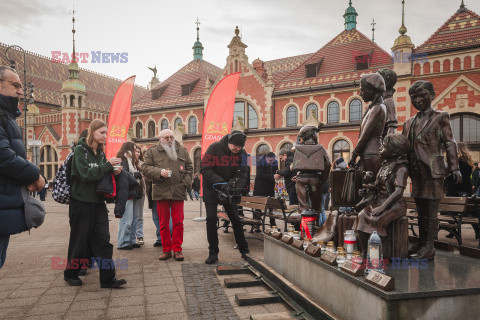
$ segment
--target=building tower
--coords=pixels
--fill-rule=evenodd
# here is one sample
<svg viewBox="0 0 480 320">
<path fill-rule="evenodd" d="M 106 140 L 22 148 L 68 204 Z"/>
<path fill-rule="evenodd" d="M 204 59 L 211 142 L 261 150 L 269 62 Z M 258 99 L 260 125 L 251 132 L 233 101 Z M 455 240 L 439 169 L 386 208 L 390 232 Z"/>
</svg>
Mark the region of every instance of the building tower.
<svg viewBox="0 0 480 320">
<path fill-rule="evenodd" d="M 77 138 L 80 133 L 80 123 L 79 125 L 81 110 L 86 108 L 86 89 L 84 83 L 79 78 L 79 68 L 76 60 L 75 47 L 75 19 L 74 15 L 75 11 L 73 9 L 73 16 L 72 20 L 73 26 L 72 32 L 73 40 L 73 47 L 72 60 L 68 67 L 69 78 L 62 83 L 61 94 L 62 118 L 62 146 L 67 147 Z"/>
<path fill-rule="evenodd" d="M 196 27 L 197 33 L 197 40 L 192 48 L 194 51 L 193 56 L 195 61 L 196 60 L 203 60 L 203 50 L 204 48 L 202 44 L 199 40 L 199 27 L 200 23 L 197 16 L 197 20 L 195 24 L 197 25 L 197 29 Z"/>
<path fill-rule="evenodd" d="M 355 9 L 352 5 L 352 1 L 350 0 L 349 2 L 349 6 L 346 10 L 344 15 L 343 16 L 345 19 L 345 30 L 349 30 L 356 29 L 356 23 L 357 25 L 356 18 L 358 15 L 358 14 Z"/>
</svg>

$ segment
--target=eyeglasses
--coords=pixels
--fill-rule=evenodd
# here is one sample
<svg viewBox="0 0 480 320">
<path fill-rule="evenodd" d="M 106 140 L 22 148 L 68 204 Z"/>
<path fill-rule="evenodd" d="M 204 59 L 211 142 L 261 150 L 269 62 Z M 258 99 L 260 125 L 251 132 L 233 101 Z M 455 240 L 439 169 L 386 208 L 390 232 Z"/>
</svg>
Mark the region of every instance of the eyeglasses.
<svg viewBox="0 0 480 320">
<path fill-rule="evenodd" d="M 168 140 L 172 140 L 175 138 L 172 136 L 164 136 L 166 137 L 162 137 L 162 139 Z"/>
<path fill-rule="evenodd" d="M 3 79 L 0 79 L 0 81 L 3 81 L 12 83 L 15 88 L 18 89 L 22 89 L 23 91 L 23 87 L 22 84 L 21 84 L 17 82 Z"/>
</svg>

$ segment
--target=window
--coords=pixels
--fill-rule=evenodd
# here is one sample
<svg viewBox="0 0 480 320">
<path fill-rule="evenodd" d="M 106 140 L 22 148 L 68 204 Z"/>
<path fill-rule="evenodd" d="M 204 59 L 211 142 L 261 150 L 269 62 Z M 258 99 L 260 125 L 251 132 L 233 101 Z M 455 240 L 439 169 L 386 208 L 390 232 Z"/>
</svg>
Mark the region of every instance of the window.
<svg viewBox="0 0 480 320">
<path fill-rule="evenodd" d="M 152 138 L 155 137 L 155 122 L 153 121 L 149 121 L 148 124 L 148 131 L 147 136 L 148 138 Z"/>
<path fill-rule="evenodd" d="M 79 96 L 78 101 L 78 107 L 82 107 L 82 98 L 83 97 Z"/>
<path fill-rule="evenodd" d="M 329 123 L 338 123 L 339 121 L 339 105 L 337 102 L 333 101 L 329 103 L 327 109 L 328 114 L 327 121 Z"/>
<path fill-rule="evenodd" d="M 182 119 L 180 118 L 176 118 L 174 121 L 174 130 L 176 130 L 179 124 L 182 124 Z"/>
<path fill-rule="evenodd" d="M 480 142 L 480 117 L 473 115 L 462 114 L 460 115 L 455 115 L 451 117 L 450 122 L 455 140 L 458 142 L 472 143 L 476 143 Z"/>
<path fill-rule="evenodd" d="M 152 90 L 152 100 L 156 100 L 160 98 L 163 94 L 167 88 L 169 84 L 167 84 L 159 88 L 157 88 Z"/>
<path fill-rule="evenodd" d="M 201 154 L 201 148 L 196 148 L 198 149 L 195 149 L 193 158 L 194 172 L 195 173 L 200 173 Z"/>
<path fill-rule="evenodd" d="M 237 101 L 236 103 L 235 101 L 234 112 L 233 125 L 235 125 L 237 120 L 237 118 L 241 118 L 244 123 L 245 126 L 250 129 L 257 129 L 258 127 L 258 116 L 254 108 L 249 104 L 243 101 Z M 246 119 L 248 119 L 248 122 L 246 122 Z"/>
<path fill-rule="evenodd" d="M 195 116 L 191 116 L 188 121 L 188 134 L 196 134 L 197 132 L 197 120 Z"/>
<path fill-rule="evenodd" d="M 182 85 L 181 86 L 181 95 L 184 96 L 191 94 L 194 89 L 196 85 L 199 81 L 199 79 L 196 80 L 188 84 Z"/>
<path fill-rule="evenodd" d="M 71 95 L 70 98 L 70 106 L 73 107 L 74 107 L 74 99 L 75 99 L 74 95 Z"/>
<path fill-rule="evenodd" d="M 293 144 L 289 142 L 285 142 L 287 143 L 283 143 L 280 148 L 280 152 L 282 150 L 286 150 L 291 151 L 291 150 L 293 146 Z"/>
<path fill-rule="evenodd" d="M 138 122 L 136 125 L 135 131 L 136 133 L 136 138 L 141 139 L 143 136 L 143 126 L 141 122 Z"/>
<path fill-rule="evenodd" d="M 350 122 L 356 121 L 360 121 L 362 117 L 362 104 L 360 100 L 359 99 L 355 99 L 351 101 L 349 107 L 349 118 Z"/>
<path fill-rule="evenodd" d="M 161 122 L 161 130 L 168 129 L 168 121 L 167 119 L 163 119 Z"/>
<path fill-rule="evenodd" d="M 348 142 L 346 140 L 340 139 L 335 142 L 332 149 L 332 155 L 333 161 L 334 161 L 340 157 L 342 157 L 347 163 L 350 159 L 350 146 Z"/>
<path fill-rule="evenodd" d="M 318 74 L 323 61 L 323 58 L 321 58 L 318 62 L 305 65 L 305 77 L 307 78 L 316 77 Z"/>
<path fill-rule="evenodd" d="M 369 64 L 370 56 L 367 54 L 363 55 L 359 55 L 355 57 L 356 69 L 357 70 L 364 70 L 369 68 Z"/>
<path fill-rule="evenodd" d="M 55 149 L 48 145 L 43 147 L 42 147 L 40 151 L 40 165 L 39 165 L 41 173 L 43 173 L 47 179 L 47 180 L 51 181 L 55 176 L 56 173 L 58 169 L 58 157 L 57 153 Z"/>
<path fill-rule="evenodd" d="M 295 106 L 289 106 L 286 113 L 286 126 L 289 127 L 293 127 L 297 126 L 298 117 L 297 114 L 298 114 L 297 109 Z"/>
<path fill-rule="evenodd" d="M 316 104 L 312 103 L 307 106 L 306 112 L 306 116 L 307 120 L 309 118 L 311 113 L 314 112 L 314 118 L 318 119 L 318 108 Z"/>
</svg>

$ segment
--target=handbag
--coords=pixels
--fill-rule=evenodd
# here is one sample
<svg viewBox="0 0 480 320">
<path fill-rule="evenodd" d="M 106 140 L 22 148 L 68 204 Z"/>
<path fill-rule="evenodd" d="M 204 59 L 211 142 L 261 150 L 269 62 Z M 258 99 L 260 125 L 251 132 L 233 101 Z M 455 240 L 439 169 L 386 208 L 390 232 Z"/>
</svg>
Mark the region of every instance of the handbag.
<svg viewBox="0 0 480 320">
<path fill-rule="evenodd" d="M 26 187 L 24 185 L 21 189 L 21 193 L 24 203 L 24 212 L 25 222 L 29 230 L 33 227 L 33 228 L 37 228 L 44 223 L 45 215 L 45 208 L 42 202 L 35 198 L 31 197 Z"/>
</svg>

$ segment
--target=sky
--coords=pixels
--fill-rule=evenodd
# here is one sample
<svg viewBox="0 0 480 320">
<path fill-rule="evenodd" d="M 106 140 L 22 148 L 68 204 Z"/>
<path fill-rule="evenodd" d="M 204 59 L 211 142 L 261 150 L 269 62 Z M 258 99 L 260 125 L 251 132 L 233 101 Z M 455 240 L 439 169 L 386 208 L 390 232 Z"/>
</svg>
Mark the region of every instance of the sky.
<svg viewBox="0 0 480 320">
<path fill-rule="evenodd" d="M 159 80 L 163 81 L 193 59 L 192 47 L 196 39 L 196 18 L 200 20 L 200 40 L 204 46 L 203 59 L 223 69 L 228 53 L 227 46 L 234 35 L 235 26 L 239 25 L 243 42 L 249 46 L 246 50 L 250 64 L 256 57 L 265 61 L 307 53 L 315 52 L 344 30 L 344 13 L 349 4 L 347 0 L 168 0 L 139 0 L 135 1 L 115 0 L 1 0 L 0 5 L 0 41 L 8 45 L 18 45 L 26 50 L 51 58 L 53 51 L 72 53 L 72 9 L 74 4 L 76 23 L 76 51 L 89 54 L 86 63 L 79 63 L 80 67 L 123 80 L 137 74 L 136 84 L 147 86 L 153 74 L 147 67 L 157 67 Z M 375 41 L 389 53 L 401 24 L 402 0 L 353 0 L 352 4 L 358 12 L 357 29 L 368 37 L 372 36 L 372 18 L 376 22 Z M 409 35 L 416 46 L 420 45 L 446 21 L 459 7 L 462 0 L 406 0 L 405 13 L 405 24 Z M 93 52 L 126 54 L 128 60 L 124 63 L 94 63 Z M 480 1 L 466 0 L 465 5 L 472 11 L 480 14 Z"/>
</svg>

